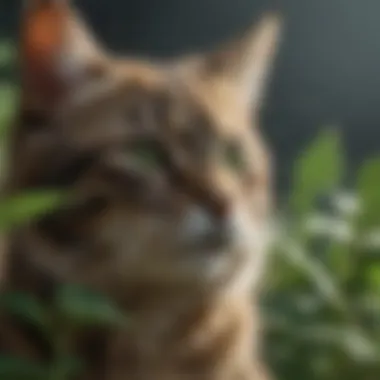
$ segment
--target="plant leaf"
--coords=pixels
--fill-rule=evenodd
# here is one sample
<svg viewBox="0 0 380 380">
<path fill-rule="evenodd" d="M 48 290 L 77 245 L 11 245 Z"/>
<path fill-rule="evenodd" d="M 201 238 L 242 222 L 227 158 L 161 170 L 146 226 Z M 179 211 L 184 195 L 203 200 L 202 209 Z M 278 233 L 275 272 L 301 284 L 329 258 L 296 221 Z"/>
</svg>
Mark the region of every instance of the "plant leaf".
<svg viewBox="0 0 380 380">
<path fill-rule="evenodd" d="M 13 64 L 16 56 L 16 50 L 14 44 L 13 45 L 11 41 L 6 40 L 2 40 L 0 43 L 0 67 L 3 67 L 7 65 Z"/>
<path fill-rule="evenodd" d="M 72 357 L 68 356 L 64 356 L 55 361 L 54 364 L 53 372 L 55 376 L 52 378 L 65 379 L 70 379 L 75 378 L 81 374 L 84 369 L 83 363 L 79 359 Z"/>
<path fill-rule="evenodd" d="M 28 192 L 28 193 L 15 196 L 0 201 L 0 230 L 11 228 L 22 223 L 27 222 L 36 217 L 38 217 L 56 208 L 63 200 L 63 195 L 57 192 L 46 192 L 41 191 L 37 192 Z"/>
<path fill-rule="evenodd" d="M 1 356 L 0 359 L 0 379 L 5 380 L 49 380 L 49 373 L 48 369 L 36 363 L 29 361 L 11 357 Z"/>
<path fill-rule="evenodd" d="M 0 308 L 15 317 L 23 319 L 28 321 L 39 327 L 44 326 L 47 320 L 45 312 L 43 306 L 34 298 L 26 294 L 18 293 L 6 293 L 0 296 Z"/>
<path fill-rule="evenodd" d="M 301 156 L 296 163 L 294 172 L 292 197 L 290 203 L 293 211 L 301 215 L 305 214 L 313 208 L 316 198 L 331 190 L 339 184 L 343 171 L 344 162 L 343 161 L 343 154 L 340 139 L 338 133 L 332 130 L 327 130 L 320 135 L 316 140 Z"/>
<path fill-rule="evenodd" d="M 57 307 L 60 313 L 60 316 L 72 324 L 77 326 L 80 325 L 91 326 L 96 325 L 107 326 L 122 325 L 126 323 L 126 318 L 107 298 L 83 288 L 72 285 L 65 285 L 59 292 L 57 298 Z"/>
<path fill-rule="evenodd" d="M 361 225 L 367 227 L 380 226 L 380 157 L 379 157 L 368 160 L 362 167 L 359 172 L 357 185 L 358 189 L 358 194 L 363 203 L 363 212 L 361 218 Z"/>
<path fill-rule="evenodd" d="M 16 86 L 2 83 L 0 87 L 0 137 L 2 137 L 7 130 L 11 123 L 16 108 L 15 105 L 18 98 L 18 91 Z M 1 56 L 1 50 L 0 53 Z"/>
<path fill-rule="evenodd" d="M 337 282 L 325 267 L 321 261 L 307 254 L 301 246 L 296 242 L 289 239 L 283 242 L 283 253 L 285 258 L 297 268 L 307 275 L 307 277 L 315 286 L 327 302 L 340 310 L 345 308 L 345 301 L 342 293 L 338 286 Z"/>
</svg>

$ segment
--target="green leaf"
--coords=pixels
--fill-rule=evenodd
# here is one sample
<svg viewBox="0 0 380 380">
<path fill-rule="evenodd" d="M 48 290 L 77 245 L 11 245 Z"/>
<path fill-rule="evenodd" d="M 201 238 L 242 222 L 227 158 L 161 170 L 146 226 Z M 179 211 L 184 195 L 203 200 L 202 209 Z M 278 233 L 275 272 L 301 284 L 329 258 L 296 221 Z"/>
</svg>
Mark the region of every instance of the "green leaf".
<svg viewBox="0 0 380 380">
<path fill-rule="evenodd" d="M 39 364 L 29 361 L 11 357 L 1 356 L 0 359 L 0 379 L 5 380 L 47 380 L 50 378 L 48 369 Z"/>
<path fill-rule="evenodd" d="M 349 280 L 350 276 L 355 272 L 356 257 L 353 258 L 350 249 L 350 243 L 346 244 L 341 242 L 331 241 L 327 250 L 327 255 L 330 269 L 334 274 L 337 282 L 338 282 L 342 285 Z"/>
<path fill-rule="evenodd" d="M 0 296 L 0 308 L 6 312 L 17 318 L 21 318 L 22 319 L 32 323 L 37 326 L 44 326 L 47 320 L 45 312 L 43 307 L 36 299 L 31 296 L 25 294 L 19 293 L 6 293 Z"/>
<path fill-rule="evenodd" d="M 3 67 L 10 64 L 12 65 L 16 55 L 16 50 L 14 44 L 13 45 L 11 41 L 1 41 L 0 46 L 0 67 Z"/>
<path fill-rule="evenodd" d="M 60 205 L 63 200 L 63 195 L 57 192 L 49 191 L 40 191 L 36 192 L 28 192 L 28 193 L 15 196 L 0 201 L 0 230 L 9 229 L 24 222 L 28 222 L 32 219 L 51 211 Z"/>
<path fill-rule="evenodd" d="M 380 265 L 376 265 L 375 263 L 369 267 L 368 270 L 367 276 L 366 276 L 368 281 L 373 288 L 375 290 L 379 291 L 380 289 Z"/>
<path fill-rule="evenodd" d="M 327 302 L 335 308 L 339 310 L 344 310 L 346 307 L 346 302 L 336 280 L 320 260 L 306 253 L 302 246 L 299 246 L 298 242 L 288 239 L 286 242 L 285 238 L 283 241 L 282 252 L 285 259 L 292 263 L 295 268 L 303 272 L 311 283 L 313 283 L 315 287 Z"/>
<path fill-rule="evenodd" d="M 52 372 L 54 376 L 51 378 L 56 379 L 70 379 L 75 378 L 83 372 L 84 368 L 83 364 L 78 358 L 70 357 L 62 357 L 54 362 Z"/>
<path fill-rule="evenodd" d="M 335 188 L 340 183 L 344 168 L 343 155 L 341 143 L 338 133 L 332 130 L 327 130 L 320 135 L 316 140 L 301 156 L 295 164 L 292 195 L 290 203 L 293 211 L 301 215 L 305 214 L 313 208 L 316 198 Z"/>
<path fill-rule="evenodd" d="M 70 323 L 76 326 L 117 326 L 124 325 L 127 321 L 124 315 L 105 297 L 86 289 L 72 285 L 65 285 L 58 293 L 57 300 L 57 308 L 60 314 L 60 317 L 65 319 Z"/>
<path fill-rule="evenodd" d="M 294 328 L 293 332 L 298 338 L 310 343 L 311 345 L 315 345 L 319 342 L 324 342 L 332 344 L 341 348 L 350 358 L 360 362 L 377 362 L 379 359 L 379 352 L 376 347 L 376 343 L 369 338 L 361 329 L 355 326 L 334 325 L 327 326 L 322 323 L 317 324 L 319 325 L 295 328 Z"/>
<path fill-rule="evenodd" d="M 359 172 L 357 184 L 359 197 L 362 199 L 363 205 L 363 212 L 361 216 L 361 226 L 380 226 L 380 157 L 379 157 L 368 160 L 362 167 Z"/>
<path fill-rule="evenodd" d="M 9 84 L 0 83 L 0 137 L 3 137 L 4 133 L 7 131 L 11 124 L 13 118 L 16 107 L 15 107 L 18 96 L 18 91 L 17 87 Z"/>
</svg>

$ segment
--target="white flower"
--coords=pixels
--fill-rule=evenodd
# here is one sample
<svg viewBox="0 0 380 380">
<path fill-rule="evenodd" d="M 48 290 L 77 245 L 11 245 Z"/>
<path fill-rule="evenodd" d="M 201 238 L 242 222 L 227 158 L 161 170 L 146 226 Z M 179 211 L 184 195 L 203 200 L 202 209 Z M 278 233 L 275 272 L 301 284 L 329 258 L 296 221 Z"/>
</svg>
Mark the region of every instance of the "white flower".
<svg viewBox="0 0 380 380">
<path fill-rule="evenodd" d="M 322 214 L 317 214 L 312 216 L 306 221 L 305 226 L 306 231 L 314 235 L 325 236 L 330 237 L 337 241 L 342 242 L 347 242 L 352 241 L 354 233 L 352 226 L 346 221 L 339 218 L 327 216 Z"/>
<path fill-rule="evenodd" d="M 362 207 L 360 199 L 354 194 L 349 192 L 340 192 L 335 194 L 332 198 L 333 203 L 335 208 L 339 213 L 341 215 L 347 217 L 357 215 L 361 211 Z"/>
</svg>

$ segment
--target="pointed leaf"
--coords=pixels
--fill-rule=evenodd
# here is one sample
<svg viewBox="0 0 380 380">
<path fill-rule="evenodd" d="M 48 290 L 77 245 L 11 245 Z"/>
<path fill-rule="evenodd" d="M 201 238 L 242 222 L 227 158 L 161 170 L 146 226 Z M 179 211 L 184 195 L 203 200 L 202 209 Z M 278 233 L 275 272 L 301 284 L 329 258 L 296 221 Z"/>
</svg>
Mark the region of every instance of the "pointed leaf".
<svg viewBox="0 0 380 380">
<path fill-rule="evenodd" d="M 34 218 L 42 215 L 53 210 L 61 204 L 63 200 L 63 195 L 57 192 L 47 191 L 41 191 L 37 192 L 31 192 L 19 195 L 0 201 L 0 230 L 11 228 L 22 223 L 27 222 Z"/>
<path fill-rule="evenodd" d="M 83 288 L 71 285 L 67 285 L 62 288 L 57 297 L 57 306 L 60 313 L 61 317 L 67 320 L 72 324 L 90 326 L 97 325 L 108 326 L 121 325 L 126 322 L 126 318 L 107 298 Z"/>
<path fill-rule="evenodd" d="M 0 296 L 0 308 L 16 318 L 20 318 L 40 327 L 45 325 L 46 321 L 46 316 L 45 311 L 43 307 L 36 299 L 31 296 L 25 294 L 17 293 L 7 293 Z"/>
<path fill-rule="evenodd" d="M 293 181 L 293 191 L 291 199 L 292 210 L 298 214 L 302 215 L 309 211 L 313 208 L 316 198 L 335 188 L 340 183 L 344 168 L 343 155 L 340 138 L 337 132 L 331 130 L 327 130 L 320 135 L 315 141 L 301 156 L 296 163 L 295 166 Z"/>
</svg>

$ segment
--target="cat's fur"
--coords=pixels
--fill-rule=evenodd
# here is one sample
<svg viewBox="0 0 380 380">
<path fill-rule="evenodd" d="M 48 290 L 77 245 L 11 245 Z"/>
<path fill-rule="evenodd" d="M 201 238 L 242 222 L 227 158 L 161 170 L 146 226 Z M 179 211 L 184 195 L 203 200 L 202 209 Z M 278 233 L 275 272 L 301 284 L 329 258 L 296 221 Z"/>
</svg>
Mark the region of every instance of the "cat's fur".
<svg viewBox="0 0 380 380">
<path fill-rule="evenodd" d="M 64 282 L 81 283 L 106 293 L 131 317 L 131 325 L 97 341 L 81 337 L 77 347 L 90 366 L 86 378 L 142 380 L 266 380 L 260 353 L 260 328 L 256 300 L 258 281 L 263 271 L 267 240 L 267 226 L 271 195 L 271 163 L 257 128 L 258 112 L 277 41 L 279 21 L 273 14 L 267 15 L 245 37 L 209 54 L 199 54 L 163 64 L 130 58 L 122 59 L 104 53 L 66 1 L 27 1 L 21 32 L 21 64 L 23 87 L 19 120 L 13 134 L 8 192 L 44 187 L 64 187 L 71 192 L 71 205 L 13 232 L 9 246 L 6 288 L 31 291 L 44 299 L 50 298 L 55 285 Z M 3 350 L 38 357 L 42 355 L 30 340 L 15 330 L 19 344 L 3 343 Z M 12 331 L 2 328 L 0 339 Z M 89 346 L 100 346 L 102 350 L 89 350 Z"/>
</svg>

